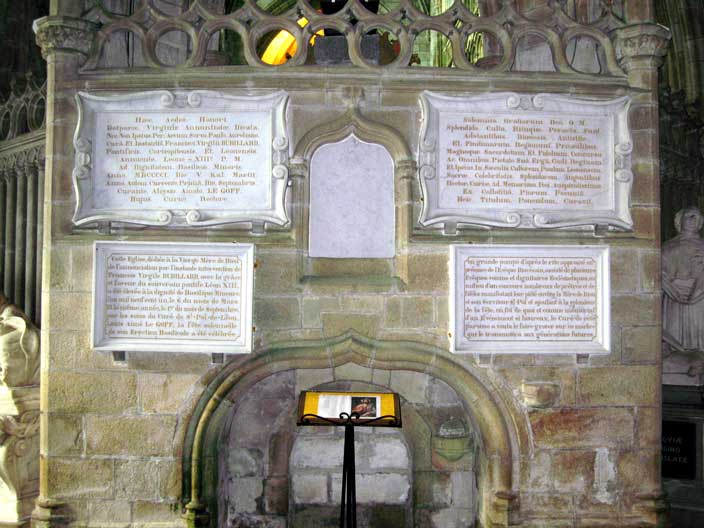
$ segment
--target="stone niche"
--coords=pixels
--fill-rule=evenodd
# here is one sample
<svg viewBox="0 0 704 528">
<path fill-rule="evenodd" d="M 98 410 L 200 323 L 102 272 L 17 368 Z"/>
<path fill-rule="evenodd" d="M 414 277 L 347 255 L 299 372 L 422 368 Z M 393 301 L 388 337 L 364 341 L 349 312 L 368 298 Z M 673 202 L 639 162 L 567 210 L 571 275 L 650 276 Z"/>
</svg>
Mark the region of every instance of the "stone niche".
<svg viewBox="0 0 704 528">
<path fill-rule="evenodd" d="M 383 288 L 399 285 L 402 271 L 397 262 L 408 240 L 412 202 L 410 182 L 415 175 L 415 163 L 406 139 L 399 131 L 383 123 L 365 117 L 358 108 L 364 92 L 352 90 L 349 96 L 352 106 L 344 113 L 311 129 L 297 142 L 291 160 L 293 188 L 294 213 L 292 221 L 300 257 L 298 268 L 302 282 L 327 282 L 340 286 L 347 283 L 361 284 L 365 282 Z"/>
<path fill-rule="evenodd" d="M 473 526 L 476 506 L 474 430 L 469 417 L 456 392 L 439 379 L 418 372 L 373 370 L 349 363 L 335 369 L 291 370 L 280 372 L 261 380 L 236 403 L 220 434 L 218 462 L 218 527 L 302 527 L 337 526 L 339 517 L 344 429 L 339 427 L 295 427 L 295 416 L 300 390 L 371 390 L 378 391 L 401 390 L 403 428 L 357 428 L 355 436 L 358 527 L 410 528 L 417 526 Z M 374 378 L 375 383 L 353 380 Z M 312 381 L 329 380 L 310 387 Z"/>
</svg>

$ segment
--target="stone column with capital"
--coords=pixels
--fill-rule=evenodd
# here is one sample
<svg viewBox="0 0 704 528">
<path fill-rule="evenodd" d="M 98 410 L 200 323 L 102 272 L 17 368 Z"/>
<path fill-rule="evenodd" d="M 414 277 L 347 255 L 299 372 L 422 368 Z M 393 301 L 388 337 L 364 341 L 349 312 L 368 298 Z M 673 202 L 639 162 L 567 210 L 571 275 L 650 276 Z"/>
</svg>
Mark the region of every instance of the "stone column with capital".
<svg viewBox="0 0 704 528">
<path fill-rule="evenodd" d="M 49 238 L 43 246 L 48 255 L 41 255 L 37 258 L 41 263 L 43 288 L 49 288 L 51 281 L 51 260 L 48 256 L 51 250 L 52 222 L 51 203 L 65 199 L 61 189 L 70 188 L 60 178 L 70 178 L 72 163 L 71 157 L 65 155 L 66 136 L 72 134 L 75 123 L 75 113 L 71 103 L 74 92 L 64 86 L 78 77 L 80 68 L 85 62 L 94 45 L 95 36 L 99 26 L 92 22 L 79 18 L 83 3 L 76 0 L 58 0 L 52 3 L 51 15 L 36 20 L 33 25 L 37 42 L 47 63 L 47 90 L 45 167 L 38 167 L 38 193 L 42 203 L 46 196 L 47 208 L 38 210 L 38 221 L 44 222 L 41 231 Z M 39 494 L 32 516 L 32 526 L 43 527 L 65 526 L 70 520 L 63 511 L 62 503 L 54 498 L 48 482 L 49 477 L 45 454 L 48 450 L 48 430 L 42 426 L 39 439 L 40 452 L 39 463 Z M 40 403 L 42 420 L 45 425 L 50 409 L 46 395 L 50 392 L 50 376 L 44 376 L 42 396 Z M 42 372 L 48 368 L 48 334 L 42 330 L 41 337 Z M 52 314 L 44 313 L 45 319 Z"/>
<path fill-rule="evenodd" d="M 99 29 L 97 25 L 89 21 L 78 18 L 59 16 L 47 16 L 36 20 L 33 25 L 37 43 L 41 49 L 43 58 L 48 62 L 58 54 L 66 54 L 76 59 L 79 64 L 83 64 L 92 48 L 95 32 Z"/>
<path fill-rule="evenodd" d="M 614 30 L 614 38 L 616 54 L 618 62 L 628 75 L 630 86 L 652 90 L 657 96 L 657 69 L 662 65 L 671 37 L 670 29 L 655 23 L 637 23 Z"/>
<path fill-rule="evenodd" d="M 653 273 L 659 273 L 659 228 L 660 220 L 658 126 L 658 70 L 667 52 L 671 36 L 669 29 L 651 21 L 653 16 L 653 5 L 652 1 L 626 0 L 624 13 L 629 24 L 612 31 L 611 35 L 618 63 L 627 75 L 628 83 L 632 90 L 632 101 L 629 118 L 633 141 L 632 164 L 634 176 L 634 189 L 631 197 L 632 211 L 637 209 L 636 224 L 645 225 L 653 245 Z M 643 485 L 643 490 L 636 495 L 633 509 L 638 512 L 654 526 L 661 526 L 667 507 L 661 484 L 659 463 L 650 471 L 653 481 Z M 650 348 L 654 353 L 655 367 L 661 372 L 660 327 L 652 330 Z M 659 432 L 653 438 L 647 449 L 660 450 Z M 659 408 L 656 423 L 662 419 Z M 660 289 L 655 281 L 653 291 Z"/>
</svg>

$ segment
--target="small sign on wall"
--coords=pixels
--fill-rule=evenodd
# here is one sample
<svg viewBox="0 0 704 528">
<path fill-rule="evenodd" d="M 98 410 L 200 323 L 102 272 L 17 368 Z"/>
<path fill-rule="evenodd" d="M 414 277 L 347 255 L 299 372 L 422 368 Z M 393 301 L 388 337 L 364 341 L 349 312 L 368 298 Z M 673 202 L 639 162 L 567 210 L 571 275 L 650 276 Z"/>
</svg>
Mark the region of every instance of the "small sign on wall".
<svg viewBox="0 0 704 528">
<path fill-rule="evenodd" d="M 689 422 L 663 421 L 662 426 L 662 477 L 692 480 L 696 478 L 697 466 L 697 424 Z"/>
<path fill-rule="evenodd" d="M 92 346 L 98 350 L 127 351 L 158 351 L 224 353 L 239 353 L 251 351 L 252 322 L 253 244 L 118 242 L 96 242 L 94 248 L 93 321 Z"/>
<path fill-rule="evenodd" d="M 609 248 L 600 246 L 454 245 L 451 249 L 451 294 L 450 304 L 452 349 L 456 352 L 499 353 L 607 353 L 610 349 Z"/>
</svg>

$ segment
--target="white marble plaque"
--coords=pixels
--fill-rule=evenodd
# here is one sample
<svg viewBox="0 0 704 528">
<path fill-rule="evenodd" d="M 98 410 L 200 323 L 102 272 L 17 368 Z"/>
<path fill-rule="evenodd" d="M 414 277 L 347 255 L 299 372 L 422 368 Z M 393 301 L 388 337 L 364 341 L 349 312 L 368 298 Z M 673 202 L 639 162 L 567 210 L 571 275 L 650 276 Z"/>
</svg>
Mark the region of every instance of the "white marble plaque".
<svg viewBox="0 0 704 528">
<path fill-rule="evenodd" d="M 446 96 L 424 91 L 421 97 L 424 118 L 420 144 L 420 179 L 424 197 L 420 223 L 424 226 L 441 226 L 450 232 L 458 224 L 522 228 L 548 228 L 587 225 L 604 225 L 624 230 L 633 228 L 628 206 L 632 180 L 630 156 L 632 148 L 627 118 L 630 101 L 628 97 L 605 101 L 597 101 L 550 94 L 529 96 L 507 93 L 468 97 Z"/>
<path fill-rule="evenodd" d="M 456 245 L 451 247 L 451 330 L 453 349 L 458 352 L 500 353 L 609 353 L 609 251 L 607 247 L 590 246 Z"/>
<path fill-rule="evenodd" d="M 93 348 L 100 350 L 116 350 L 241 353 L 251 351 L 253 256 L 253 244 L 197 243 L 155 243 L 95 242 L 93 301 Z"/>
<path fill-rule="evenodd" d="M 393 258 L 395 254 L 395 211 L 394 188 L 394 164 L 390 154 L 383 145 L 368 143 L 351 135 L 341 141 L 322 145 L 312 154 L 310 176 L 309 256 L 332 258 Z"/>
<path fill-rule="evenodd" d="M 267 222 L 281 226 L 288 222 L 284 206 L 284 196 L 288 175 L 288 138 L 285 127 L 287 95 L 283 92 L 260 96 L 237 96 L 205 91 L 178 92 L 157 91 L 114 96 L 100 96 L 84 93 L 78 93 L 79 122 L 74 140 L 76 155 L 74 173 L 77 201 L 74 223 L 78 225 L 107 221 L 154 225 L 174 225 L 197 226 L 242 222 Z"/>
</svg>

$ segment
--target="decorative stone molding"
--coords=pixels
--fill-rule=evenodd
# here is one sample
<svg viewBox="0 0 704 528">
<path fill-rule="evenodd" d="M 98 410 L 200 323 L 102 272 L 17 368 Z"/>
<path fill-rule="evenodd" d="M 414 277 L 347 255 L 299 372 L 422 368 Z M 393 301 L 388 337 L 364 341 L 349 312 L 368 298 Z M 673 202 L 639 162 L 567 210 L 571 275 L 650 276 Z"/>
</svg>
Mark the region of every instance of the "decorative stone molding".
<svg viewBox="0 0 704 528">
<path fill-rule="evenodd" d="M 520 517 L 520 502 L 519 497 L 516 493 L 504 491 L 495 491 L 491 500 L 493 511 L 491 521 L 485 526 L 511 526 L 517 524 Z"/>
<path fill-rule="evenodd" d="M 671 38 L 671 33 L 669 29 L 659 24 L 635 24 L 614 30 L 615 51 L 617 59 L 622 68 L 628 72 L 637 69 L 657 69 L 662 63 Z"/>
<path fill-rule="evenodd" d="M 382 146 L 390 155 L 393 162 L 393 174 L 395 181 L 395 202 L 396 256 L 400 253 L 401 248 L 405 246 L 410 236 L 412 206 L 410 197 L 412 180 L 415 176 L 415 162 L 411 151 L 403 135 L 393 127 L 366 117 L 360 110 L 366 92 L 355 87 L 344 87 L 339 92 L 347 109 L 338 118 L 311 125 L 308 131 L 297 143 L 290 161 L 293 173 L 298 181 L 297 197 L 296 201 L 300 204 L 298 217 L 294 222 L 296 237 L 302 250 L 299 268 L 302 280 L 332 279 L 336 281 L 343 280 L 346 273 L 335 266 L 329 265 L 323 270 L 317 267 L 313 258 L 309 258 L 308 251 L 310 210 L 309 205 L 311 160 L 320 147 L 343 141 L 352 136 L 363 142 Z M 380 272 L 378 267 L 368 275 L 383 279 L 377 286 L 385 288 L 395 286 L 402 270 L 391 261 L 388 267 Z"/>
<path fill-rule="evenodd" d="M 43 168 L 45 159 L 44 130 L 35 133 L 31 133 L 31 137 L 23 138 L 28 140 L 16 145 L 5 145 L 7 148 L 0 147 L 0 169 L 4 174 L 6 179 L 14 179 L 31 168 Z"/>
<path fill-rule="evenodd" d="M 396 163 L 396 172 L 399 179 L 404 180 L 410 180 L 414 179 L 417 169 L 417 165 L 415 160 L 404 160 Z"/>
<path fill-rule="evenodd" d="M 654 523 L 659 519 L 670 509 L 670 505 L 668 503 L 668 496 L 660 491 L 657 490 L 650 493 L 646 493 L 636 494 L 636 499 L 634 503 L 634 510 L 642 512 L 653 519 Z"/>
<path fill-rule="evenodd" d="M 470 437 L 454 438 L 441 438 L 433 436 L 432 443 L 433 450 L 432 453 L 434 462 L 437 455 L 445 461 L 455 462 L 461 459 L 468 454 L 471 454 L 472 445 Z"/>
<path fill-rule="evenodd" d="M 57 51 L 80 54 L 80 64 L 84 63 L 93 48 L 93 41 L 99 27 L 97 24 L 82 19 L 70 17 L 48 16 L 36 20 L 33 25 L 33 29 L 36 35 L 36 41 L 42 52 L 42 56 L 46 59 Z"/>
<path fill-rule="evenodd" d="M 20 523 L 28 519 L 32 510 L 34 499 L 38 493 L 39 475 L 39 331 L 21 311 L 0 294 L 0 478 L 5 486 L 0 486 L 0 523 Z"/>
<path fill-rule="evenodd" d="M 44 129 L 45 123 L 46 89 L 46 81 L 40 84 L 34 78 L 32 74 L 28 73 L 22 86 L 18 86 L 13 79 L 9 95 L 0 105 L 0 124 L 0 137 L 4 142 L 26 136 L 31 133 Z"/>
<path fill-rule="evenodd" d="M 394 161 L 395 167 L 399 168 L 403 163 L 403 168 L 408 169 L 409 163 L 413 161 L 413 156 L 404 138 L 398 131 L 387 125 L 369 119 L 362 115 L 358 105 L 349 104 L 346 112 L 337 119 L 313 126 L 302 138 L 297 145 L 291 162 L 300 164 L 309 161 L 314 151 L 322 145 L 342 140 L 352 134 L 364 141 L 383 145 L 390 153 Z"/>
</svg>

